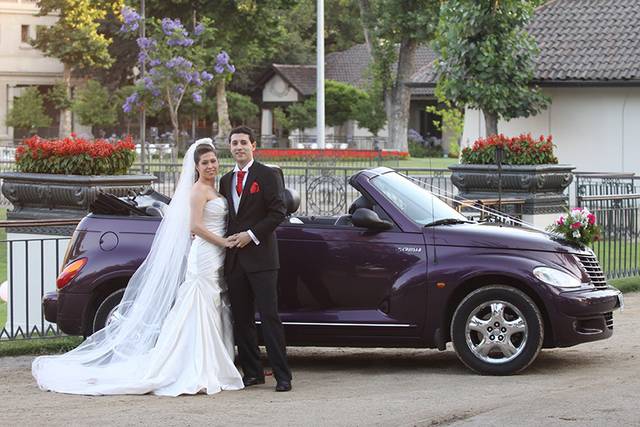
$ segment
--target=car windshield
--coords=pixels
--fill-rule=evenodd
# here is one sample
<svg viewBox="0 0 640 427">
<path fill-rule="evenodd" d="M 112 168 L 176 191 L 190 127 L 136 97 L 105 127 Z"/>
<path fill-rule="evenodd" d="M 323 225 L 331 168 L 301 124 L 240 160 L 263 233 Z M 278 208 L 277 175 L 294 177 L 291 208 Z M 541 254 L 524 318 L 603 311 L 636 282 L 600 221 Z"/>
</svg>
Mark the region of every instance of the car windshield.
<svg viewBox="0 0 640 427">
<path fill-rule="evenodd" d="M 467 218 L 449 206 L 429 191 L 417 185 L 410 180 L 399 174 L 394 172 L 390 172 L 374 177 L 371 181 L 374 187 L 380 191 L 400 210 L 415 222 L 421 225 L 429 225 L 437 221 L 444 223 L 453 223 L 459 221 L 467 221 Z M 441 221 L 449 219 L 453 221 Z"/>
</svg>

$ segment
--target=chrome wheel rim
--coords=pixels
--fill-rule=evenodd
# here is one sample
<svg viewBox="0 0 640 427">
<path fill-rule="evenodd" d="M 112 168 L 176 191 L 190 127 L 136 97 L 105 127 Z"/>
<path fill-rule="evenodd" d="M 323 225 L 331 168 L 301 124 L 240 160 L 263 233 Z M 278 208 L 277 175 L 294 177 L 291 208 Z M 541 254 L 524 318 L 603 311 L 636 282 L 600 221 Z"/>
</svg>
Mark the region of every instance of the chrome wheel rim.
<svg viewBox="0 0 640 427">
<path fill-rule="evenodd" d="M 119 321 L 121 319 L 121 315 L 117 312 L 119 305 L 116 305 L 108 314 L 106 318 L 105 325 L 105 327 L 112 323 L 113 322 Z"/>
<path fill-rule="evenodd" d="M 528 326 L 525 318 L 520 310 L 509 302 L 497 300 L 484 302 L 473 309 L 467 319 L 465 327 L 465 336 L 468 347 L 477 358 L 489 364 L 504 364 L 518 357 L 524 350 L 528 335 Z"/>
</svg>

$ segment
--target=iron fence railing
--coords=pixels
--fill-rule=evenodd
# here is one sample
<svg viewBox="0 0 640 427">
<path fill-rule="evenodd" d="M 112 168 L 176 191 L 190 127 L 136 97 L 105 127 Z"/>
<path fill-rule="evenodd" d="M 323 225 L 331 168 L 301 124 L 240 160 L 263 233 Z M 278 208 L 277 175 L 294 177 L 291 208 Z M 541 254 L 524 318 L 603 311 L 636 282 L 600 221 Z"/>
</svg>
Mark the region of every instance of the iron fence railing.
<svg viewBox="0 0 640 427">
<path fill-rule="evenodd" d="M 63 335 L 56 325 L 46 321 L 42 304 L 42 299 L 47 292 L 56 291 L 55 282 L 61 267 L 68 242 L 71 237 L 58 234 L 57 230 L 63 227 L 77 224 L 78 220 L 51 221 L 0 221 L 3 238 L 0 242 L 0 271 L 6 274 L 6 282 L 1 286 L 6 286 L 6 302 L 0 299 L 0 341 L 7 340 L 57 337 Z"/>
<path fill-rule="evenodd" d="M 593 248 L 608 278 L 620 278 L 640 275 L 640 193 L 631 193 L 629 194 L 593 195 L 578 196 L 578 205 L 586 208 L 596 215 L 597 221 L 601 230 L 601 238 L 593 244 Z"/>
</svg>

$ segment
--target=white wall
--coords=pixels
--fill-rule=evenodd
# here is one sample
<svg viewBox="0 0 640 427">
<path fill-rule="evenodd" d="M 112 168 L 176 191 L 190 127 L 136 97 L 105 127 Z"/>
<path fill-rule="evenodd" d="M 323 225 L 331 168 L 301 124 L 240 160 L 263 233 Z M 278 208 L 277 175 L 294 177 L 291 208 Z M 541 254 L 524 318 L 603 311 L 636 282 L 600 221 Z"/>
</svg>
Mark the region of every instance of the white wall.
<svg viewBox="0 0 640 427">
<path fill-rule="evenodd" d="M 3 243 L 7 245 L 7 278 L 10 290 L 7 308 L 7 321 L 5 325 L 0 325 L 0 331 L 4 326 L 9 332 L 16 331 L 19 327 L 24 332 L 30 331 L 36 326 L 41 332 L 43 324 L 45 331 L 51 324 L 42 318 L 42 293 L 54 291 L 56 278 L 61 268 L 69 237 L 45 235 L 14 233 L 9 232 L 6 239 L 11 242 Z"/>
<path fill-rule="evenodd" d="M 606 172 L 634 172 L 640 175 L 640 87 L 593 88 L 577 87 L 575 88 L 547 88 L 544 92 L 552 98 L 552 103 L 547 110 L 533 117 L 516 119 L 507 122 L 499 121 L 498 131 L 508 136 L 531 132 L 535 136 L 551 134 L 556 145 L 556 154 L 560 162 L 573 164 L 581 171 Z M 464 144 L 469 144 L 479 137 L 485 135 L 484 118 L 478 110 L 467 109 L 465 116 L 465 128 L 462 140 Z"/>
<path fill-rule="evenodd" d="M 49 15 L 41 17 L 33 16 L 38 10 L 34 2 L 25 0 L 4 1 L 0 0 L 0 142 L 13 139 L 13 131 L 5 125 L 5 118 L 13 97 L 11 95 L 17 85 L 49 85 L 62 78 L 63 65 L 57 59 L 45 57 L 40 51 L 21 41 L 21 25 L 29 25 L 29 34 L 34 39 L 36 35 L 36 25 L 53 25 L 58 17 Z"/>
<path fill-rule="evenodd" d="M 264 85 L 262 97 L 263 102 L 295 102 L 299 100 L 298 92 L 283 79 L 279 75 L 275 75 Z"/>
</svg>

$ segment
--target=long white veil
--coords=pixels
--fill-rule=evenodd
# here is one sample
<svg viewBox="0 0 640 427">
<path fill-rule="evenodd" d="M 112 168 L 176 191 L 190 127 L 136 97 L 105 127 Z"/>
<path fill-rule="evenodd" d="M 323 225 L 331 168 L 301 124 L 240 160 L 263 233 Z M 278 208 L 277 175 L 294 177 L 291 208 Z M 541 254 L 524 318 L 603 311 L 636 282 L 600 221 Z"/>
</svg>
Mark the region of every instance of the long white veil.
<svg viewBox="0 0 640 427">
<path fill-rule="evenodd" d="M 184 281 L 188 254 L 191 244 L 190 221 L 190 192 L 195 180 L 195 168 L 194 153 L 196 146 L 203 144 L 213 145 L 211 139 L 205 138 L 194 143 L 185 154 L 182 166 L 182 172 L 170 204 L 158 228 L 148 256 L 131 278 L 126 288 L 122 301 L 109 324 L 103 329 L 95 333 L 76 348 L 62 355 L 37 357 L 32 364 L 32 373 L 41 389 L 70 393 L 93 394 L 92 387 L 99 389 L 124 382 L 135 382 L 143 376 L 146 356 L 155 344 L 164 321 L 175 300 L 179 286 Z"/>
</svg>

